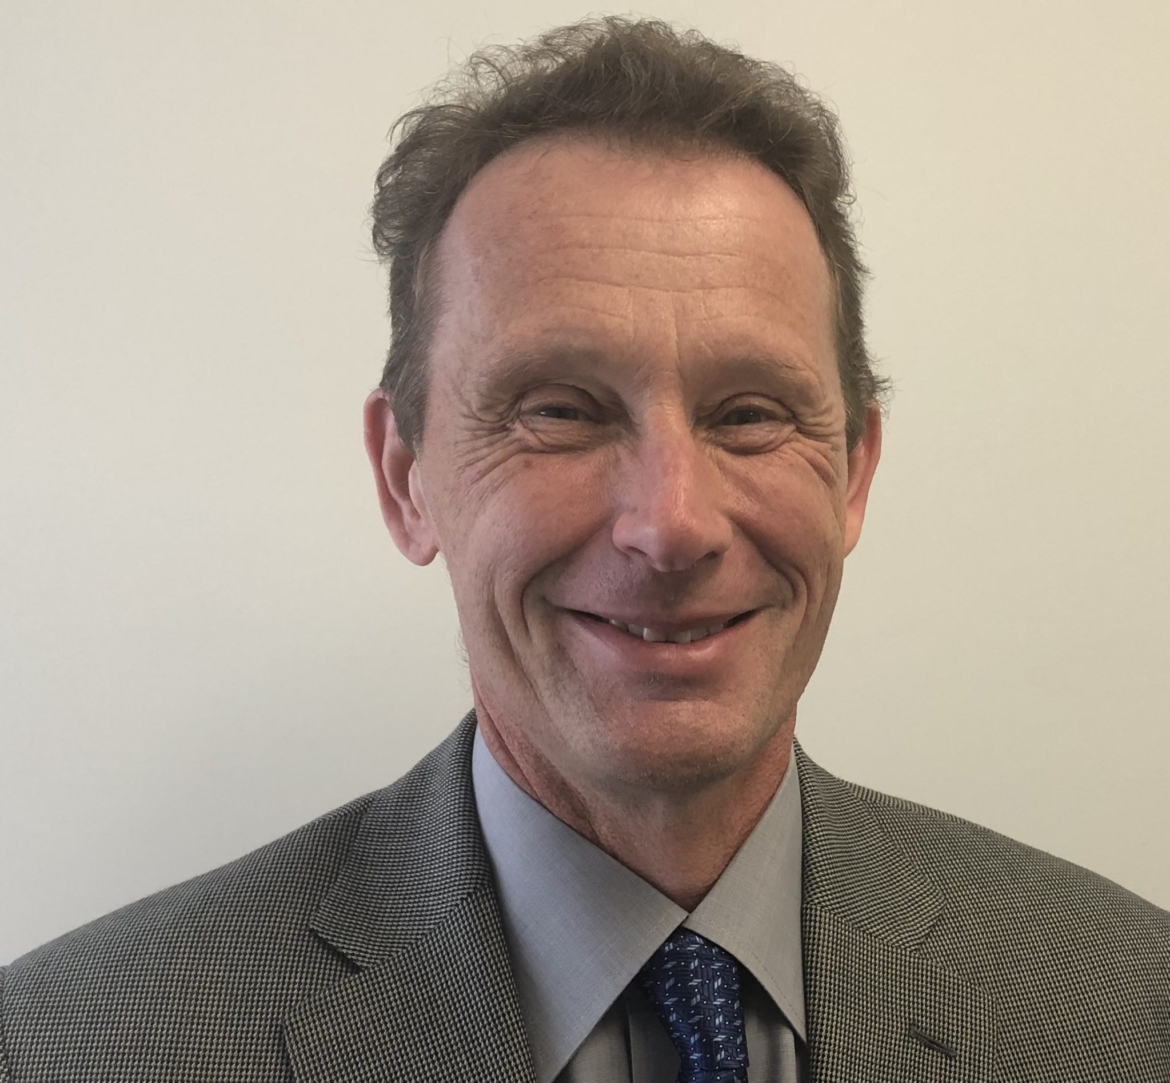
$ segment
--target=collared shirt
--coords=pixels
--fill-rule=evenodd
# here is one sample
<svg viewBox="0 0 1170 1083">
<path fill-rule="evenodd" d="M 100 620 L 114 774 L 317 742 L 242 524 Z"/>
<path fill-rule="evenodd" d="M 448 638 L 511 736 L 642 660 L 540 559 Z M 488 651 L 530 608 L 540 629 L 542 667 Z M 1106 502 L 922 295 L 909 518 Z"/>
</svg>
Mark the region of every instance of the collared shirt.
<svg viewBox="0 0 1170 1083">
<path fill-rule="evenodd" d="M 649 883 L 563 823 L 513 783 L 491 755 L 477 729 L 471 766 L 477 807 L 499 895 L 504 926 L 538 1083 L 675 1083 L 680 1058 L 655 1012 L 632 982 L 641 967 L 676 928 L 684 925 L 732 953 L 740 961 L 750 1083 L 801 1083 L 806 1077 L 806 1039 L 800 929 L 801 875 L 801 806 L 794 760 L 761 819 L 701 903 L 689 914 Z"/>
</svg>

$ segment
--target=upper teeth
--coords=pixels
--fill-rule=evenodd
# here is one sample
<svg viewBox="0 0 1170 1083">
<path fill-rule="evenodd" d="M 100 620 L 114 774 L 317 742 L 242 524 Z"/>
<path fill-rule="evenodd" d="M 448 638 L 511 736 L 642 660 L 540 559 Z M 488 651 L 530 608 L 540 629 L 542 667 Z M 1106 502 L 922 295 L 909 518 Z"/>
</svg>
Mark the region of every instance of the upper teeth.
<svg viewBox="0 0 1170 1083">
<path fill-rule="evenodd" d="M 685 644 L 697 641 L 722 630 L 726 626 L 726 622 L 707 627 L 700 627 L 670 634 L 658 632 L 646 627 L 642 627 L 610 619 L 609 623 L 614 626 L 650 642 L 669 642 Z"/>
</svg>

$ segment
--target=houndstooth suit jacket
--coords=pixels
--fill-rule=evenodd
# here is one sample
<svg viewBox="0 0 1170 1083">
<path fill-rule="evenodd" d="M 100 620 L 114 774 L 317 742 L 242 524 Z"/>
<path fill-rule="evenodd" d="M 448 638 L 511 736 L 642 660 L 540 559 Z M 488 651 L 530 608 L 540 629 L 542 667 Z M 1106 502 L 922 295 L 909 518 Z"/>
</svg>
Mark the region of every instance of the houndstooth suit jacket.
<svg viewBox="0 0 1170 1083">
<path fill-rule="evenodd" d="M 473 711 L 448 739 L 397 783 L 337 810 L 248 856 L 99 919 L 18 959 L 0 974 L 0 1081 L 6 1083 L 342 1083 L 346 1081 L 532 1083 L 533 1072 L 470 783 Z M 814 764 L 796 747 L 804 819 L 802 935 L 812 1078 L 818 1083 L 1109 1083 L 1170 1081 L 1170 915 L 1094 874 L 948 815 L 840 781 Z"/>
</svg>

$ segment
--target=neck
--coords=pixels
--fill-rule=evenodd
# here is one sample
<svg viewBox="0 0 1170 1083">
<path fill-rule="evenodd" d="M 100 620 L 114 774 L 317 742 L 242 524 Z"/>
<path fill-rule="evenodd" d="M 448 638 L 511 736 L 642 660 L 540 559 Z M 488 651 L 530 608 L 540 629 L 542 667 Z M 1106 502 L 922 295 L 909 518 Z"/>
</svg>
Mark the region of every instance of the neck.
<svg viewBox="0 0 1170 1083">
<path fill-rule="evenodd" d="M 751 762 L 724 778 L 686 790 L 649 790 L 626 787 L 602 791 L 570 783 L 523 735 L 509 730 L 505 738 L 496 719 L 477 702 L 477 719 L 484 741 L 497 763 L 517 785 L 552 814 L 654 886 L 682 908 L 693 911 L 714 884 L 768 807 L 789 765 L 796 714 L 794 709 Z"/>
</svg>

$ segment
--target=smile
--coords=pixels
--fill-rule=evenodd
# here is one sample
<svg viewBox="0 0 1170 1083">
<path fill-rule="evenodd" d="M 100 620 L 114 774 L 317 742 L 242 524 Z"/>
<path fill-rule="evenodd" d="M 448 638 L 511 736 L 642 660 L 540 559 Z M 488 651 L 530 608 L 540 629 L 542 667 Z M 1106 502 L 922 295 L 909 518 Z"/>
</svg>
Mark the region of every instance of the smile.
<svg viewBox="0 0 1170 1083">
<path fill-rule="evenodd" d="M 645 642 L 685 644 L 697 642 L 715 634 L 750 617 L 754 611 L 745 612 L 725 621 L 709 625 L 699 625 L 689 628 L 667 631 L 625 622 L 582 611 L 574 611 L 579 615 L 600 623 L 607 624 Z"/>
</svg>

